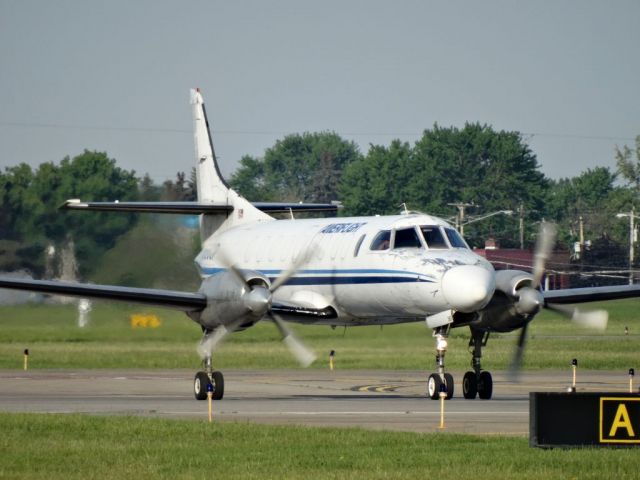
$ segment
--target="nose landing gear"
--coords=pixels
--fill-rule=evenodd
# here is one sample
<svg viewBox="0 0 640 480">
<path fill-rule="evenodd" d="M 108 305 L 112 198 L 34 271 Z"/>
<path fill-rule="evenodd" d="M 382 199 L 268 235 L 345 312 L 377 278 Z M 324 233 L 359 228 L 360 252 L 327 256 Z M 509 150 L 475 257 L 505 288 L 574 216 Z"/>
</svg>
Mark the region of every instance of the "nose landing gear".
<svg viewBox="0 0 640 480">
<path fill-rule="evenodd" d="M 203 362 L 204 371 L 197 372 L 194 379 L 194 395 L 197 400 L 207 400 L 207 386 L 212 385 L 213 394 L 212 399 L 215 400 L 221 400 L 224 395 L 224 378 L 222 372 L 213 370 L 212 361 L 212 355 L 210 350 L 205 353 L 205 356 Z M 214 332 L 205 331 L 201 342 L 201 346 L 210 339 L 210 335 L 214 335 Z"/>
<path fill-rule="evenodd" d="M 452 398 L 454 393 L 454 382 L 453 377 L 450 373 L 445 373 L 444 359 L 448 344 L 446 339 L 448 331 L 444 329 L 439 329 L 433 332 L 436 339 L 436 361 L 438 372 L 430 375 L 427 382 L 427 395 L 434 400 L 438 399 L 441 385 L 444 384 L 447 392 L 446 399 Z"/>
</svg>

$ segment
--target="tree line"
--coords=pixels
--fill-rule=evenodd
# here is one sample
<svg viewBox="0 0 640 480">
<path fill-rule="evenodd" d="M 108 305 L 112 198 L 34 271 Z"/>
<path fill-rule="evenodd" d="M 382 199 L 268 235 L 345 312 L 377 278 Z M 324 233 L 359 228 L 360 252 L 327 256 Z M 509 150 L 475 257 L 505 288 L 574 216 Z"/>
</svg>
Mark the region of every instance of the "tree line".
<svg viewBox="0 0 640 480">
<path fill-rule="evenodd" d="M 640 135 L 633 149 L 627 146 L 615 149 L 616 171 L 603 167 L 589 169 L 574 177 L 557 180 L 549 179 L 542 173 L 536 156 L 520 133 L 511 131 L 497 131 L 488 125 L 469 123 L 460 128 L 433 125 L 413 144 L 394 140 L 388 145 L 371 145 L 365 154 L 356 145 L 333 132 L 293 134 L 280 139 L 260 157 L 244 156 L 230 179 L 231 186 L 251 201 L 286 201 L 327 202 L 340 199 L 344 207 L 339 215 L 395 214 L 403 210 L 427 212 L 454 221 L 461 205 L 465 205 L 465 236 L 473 247 L 482 247 L 485 239 L 492 237 L 504 247 L 532 247 L 539 222 L 544 219 L 559 224 L 559 248 L 572 249 L 574 244 L 589 240 L 594 253 L 599 245 L 623 259 L 629 239 L 629 221 L 615 215 L 637 208 L 640 191 Z M 115 245 L 118 238 L 133 227 L 139 220 L 138 215 L 106 213 L 85 214 L 57 211 L 61 203 L 70 198 L 98 201 L 130 200 L 164 201 L 195 200 L 195 171 L 177 173 L 175 178 L 158 185 L 148 176 L 121 169 L 105 152 L 86 151 L 75 157 L 62 159 L 59 164 L 45 163 L 34 169 L 25 164 L 6 168 L 0 175 L 0 270 L 27 269 L 41 276 L 46 268 L 45 250 L 51 246 L 60 249 L 72 239 L 82 277 L 90 273 L 104 253 Z M 511 215 L 501 214 L 474 223 L 475 218 L 499 211 L 512 211 Z M 593 262 L 612 263 L 611 259 L 590 258 Z"/>
<path fill-rule="evenodd" d="M 155 185 L 148 174 L 139 178 L 134 171 L 127 171 L 117 166 L 115 159 L 109 158 L 106 153 L 87 150 L 79 155 L 62 159 L 59 164 L 47 162 L 34 169 L 24 163 L 5 169 L 0 175 L 0 271 L 11 271 L 25 269 L 40 277 L 48 268 L 53 276 L 59 275 L 62 269 L 58 255 L 53 255 L 53 266 L 46 252 L 61 252 L 71 247 L 78 264 L 80 276 L 84 277 L 93 270 L 104 253 L 113 247 L 119 237 L 130 230 L 138 221 L 139 215 L 102 212 L 87 214 L 80 212 L 62 212 L 58 209 L 66 200 L 76 198 L 88 201 L 156 201 L 195 200 L 194 172 L 187 180 L 185 173 L 179 171 L 175 181 L 168 180 L 161 185 Z"/>
<path fill-rule="evenodd" d="M 315 202 L 341 200 L 344 206 L 342 215 L 395 214 L 404 209 L 430 213 L 455 222 L 458 211 L 456 205 L 466 205 L 465 237 L 473 247 L 482 247 L 486 238 L 494 238 L 504 247 L 530 248 L 535 241 L 539 222 L 546 219 L 559 225 L 559 248 L 571 249 L 576 242 L 604 245 L 617 252 L 629 242 L 628 224 L 616 217 L 617 213 L 629 211 L 637 206 L 640 192 L 640 135 L 634 149 L 624 146 L 615 150 L 617 171 L 602 166 L 586 170 L 575 177 L 556 180 L 547 178 L 541 171 L 536 156 L 519 132 L 499 131 L 478 123 L 468 123 L 463 128 L 434 126 L 426 130 L 414 145 L 394 139 L 389 145 L 371 145 L 366 154 L 361 153 L 355 143 L 341 138 L 333 132 L 295 134 L 278 141 L 260 158 L 244 156 L 229 183 L 249 200 L 287 200 Z M 476 218 L 499 211 L 511 211 L 511 215 L 500 214 L 475 223 Z"/>
</svg>

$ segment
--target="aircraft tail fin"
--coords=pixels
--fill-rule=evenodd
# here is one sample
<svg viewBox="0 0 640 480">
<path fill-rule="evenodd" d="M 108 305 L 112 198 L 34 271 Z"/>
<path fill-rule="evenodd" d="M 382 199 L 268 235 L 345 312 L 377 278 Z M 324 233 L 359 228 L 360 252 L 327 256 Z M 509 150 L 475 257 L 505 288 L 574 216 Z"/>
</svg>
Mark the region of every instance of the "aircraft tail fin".
<svg viewBox="0 0 640 480">
<path fill-rule="evenodd" d="M 202 214 L 200 223 L 202 240 L 206 239 L 219 229 L 225 229 L 243 222 L 262 220 L 272 220 L 273 218 L 256 208 L 248 201 L 236 193 L 228 184 L 222 175 L 215 155 L 210 128 L 202 95 L 199 89 L 192 89 L 191 94 L 196 160 L 196 170 L 198 202 L 205 203 L 225 204 L 233 207 L 233 212 L 226 216 Z"/>
<path fill-rule="evenodd" d="M 193 117 L 196 160 L 197 193 L 199 202 L 212 202 L 225 203 L 228 199 L 228 192 L 230 188 L 220 171 L 213 146 L 210 128 L 202 95 L 198 89 L 191 89 L 191 100 Z"/>
</svg>

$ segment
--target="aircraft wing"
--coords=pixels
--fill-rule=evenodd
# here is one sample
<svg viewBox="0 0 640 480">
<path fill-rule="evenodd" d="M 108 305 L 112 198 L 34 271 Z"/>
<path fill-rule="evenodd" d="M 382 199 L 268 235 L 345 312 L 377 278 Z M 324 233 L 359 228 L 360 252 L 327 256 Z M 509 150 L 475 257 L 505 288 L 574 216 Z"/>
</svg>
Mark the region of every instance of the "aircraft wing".
<svg viewBox="0 0 640 480">
<path fill-rule="evenodd" d="M 640 284 L 632 285 L 608 286 L 552 290 L 543 292 L 545 303 L 558 304 L 571 304 L 620 299 L 640 297 Z"/>
<path fill-rule="evenodd" d="M 185 202 L 85 202 L 78 199 L 71 199 L 64 202 L 60 207 L 61 209 L 91 211 L 130 212 L 184 214 L 188 215 L 228 213 L 234 210 L 233 206 L 227 204 L 213 203 Z M 254 207 L 268 213 L 311 212 L 331 212 L 336 213 L 341 206 L 336 203 L 323 204 L 317 203 L 289 203 L 267 202 L 253 202 Z"/>
<path fill-rule="evenodd" d="M 105 285 L 84 284 L 69 282 L 22 279 L 0 277 L 0 288 L 19 290 L 24 290 L 48 294 L 121 301 L 126 302 L 143 304 L 175 309 L 187 312 L 203 310 L 208 302 L 203 294 L 176 291 Z"/>
<path fill-rule="evenodd" d="M 271 312 L 287 317 L 294 317 L 298 320 L 319 320 L 336 318 L 338 313 L 330 306 L 323 308 L 314 308 L 299 306 L 289 303 L 280 303 L 274 302 L 271 307 Z"/>
</svg>

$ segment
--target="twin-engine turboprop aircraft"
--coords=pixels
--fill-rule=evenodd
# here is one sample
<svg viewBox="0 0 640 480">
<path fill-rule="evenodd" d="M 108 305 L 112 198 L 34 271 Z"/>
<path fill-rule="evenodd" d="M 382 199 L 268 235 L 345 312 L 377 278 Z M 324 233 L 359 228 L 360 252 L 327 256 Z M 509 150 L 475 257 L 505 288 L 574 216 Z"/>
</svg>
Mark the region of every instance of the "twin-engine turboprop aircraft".
<svg viewBox="0 0 640 480">
<path fill-rule="evenodd" d="M 513 365 L 520 364 L 528 324 L 543 307 L 554 309 L 580 323 L 604 329 L 608 315 L 603 311 L 582 313 L 561 304 L 640 296 L 639 285 L 548 291 L 540 291 L 545 261 L 554 244 L 554 226 L 544 223 L 539 237 L 534 273 L 514 270 L 495 271 L 490 263 L 472 251 L 455 229 L 442 219 L 423 214 L 365 217 L 276 220 L 267 213 L 305 211 L 336 211 L 337 205 L 250 203 L 230 188 L 218 169 L 203 100 L 199 90 L 191 90 L 195 135 L 198 202 L 149 203 L 67 201 L 63 207 L 72 210 L 199 214 L 203 247 L 195 262 L 203 280 L 198 293 L 61 282 L 0 278 L 0 287 L 55 294 L 133 302 L 182 310 L 203 328 L 200 350 L 204 369 L 196 374 L 194 382 L 195 398 L 204 399 L 211 384 L 215 399 L 223 399 L 224 375 L 213 368 L 213 351 L 226 334 L 249 327 L 266 318 L 274 322 L 286 343 L 302 364 L 309 365 L 315 356 L 291 334 L 284 321 L 335 326 L 377 325 L 424 321 L 433 331 L 436 345 L 437 371 L 428 377 L 426 394 L 434 400 L 445 389 L 448 399 L 454 395 L 454 378 L 444 370 L 449 329 L 466 326 L 470 329 L 473 369 L 464 374 L 462 385 L 464 398 L 492 398 L 492 375 L 481 367 L 481 356 L 490 332 L 506 332 L 522 329 Z"/>
</svg>

